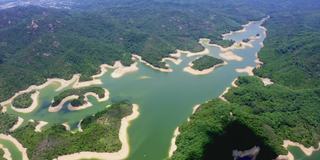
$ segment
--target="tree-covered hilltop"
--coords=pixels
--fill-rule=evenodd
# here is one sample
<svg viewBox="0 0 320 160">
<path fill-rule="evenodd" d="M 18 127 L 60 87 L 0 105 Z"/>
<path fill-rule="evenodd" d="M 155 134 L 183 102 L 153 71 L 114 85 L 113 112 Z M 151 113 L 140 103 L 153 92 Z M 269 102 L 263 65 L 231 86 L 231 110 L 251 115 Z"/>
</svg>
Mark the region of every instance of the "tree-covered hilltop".
<svg viewBox="0 0 320 160">
<path fill-rule="evenodd" d="M 179 130 L 181 133 L 177 138 L 176 143 L 178 148 L 171 159 L 175 160 L 196 159 L 211 159 L 215 157 L 218 159 L 233 160 L 232 151 L 237 149 L 242 151 L 247 150 L 255 146 L 259 146 L 261 149 L 260 153 L 257 159 L 274 159 L 277 155 L 274 151 L 274 141 L 276 137 L 271 137 L 268 134 L 268 127 L 263 127 L 263 122 L 256 116 L 250 113 L 250 109 L 246 107 L 242 107 L 236 104 L 230 104 L 221 100 L 216 99 L 201 105 L 198 111 L 190 117 L 190 121 L 180 126 Z"/>
<path fill-rule="evenodd" d="M 237 82 L 241 87 L 231 89 L 225 96 L 230 103 L 234 103 L 251 108 L 251 113 L 259 117 L 263 122 L 265 126 L 269 126 L 271 133 L 278 136 L 281 141 L 274 140 L 278 145 L 282 144 L 283 140 L 288 139 L 295 142 L 298 142 L 308 147 L 313 146 L 317 147 L 320 140 L 320 136 L 319 132 L 320 126 L 320 119 L 318 116 L 320 113 L 319 107 L 320 99 L 320 88 L 298 90 L 294 90 L 285 86 L 276 84 L 270 86 L 264 87 L 260 79 L 256 78 L 242 77 Z"/>
<path fill-rule="evenodd" d="M 72 132 L 66 130 L 62 125 L 55 125 L 50 127 L 46 127 L 40 134 L 34 131 L 35 124 L 31 123 L 18 129 L 12 134 L 24 147 L 28 148 L 27 152 L 30 159 L 35 160 L 52 159 L 62 155 L 70 154 L 79 152 L 83 151 L 102 152 L 115 152 L 120 150 L 122 144 L 119 139 L 119 131 L 121 124 L 121 119 L 131 114 L 132 112 L 132 108 L 131 104 L 126 103 L 122 103 L 114 104 L 109 108 L 94 115 L 86 118 L 82 121 L 81 125 L 83 132 L 70 133 Z"/>
<path fill-rule="evenodd" d="M 212 57 L 213 56 L 204 55 L 206 56 L 203 56 L 199 58 L 192 62 L 193 65 L 192 66 L 193 69 L 201 71 L 206 69 L 211 68 L 217 65 L 224 63 L 224 61 L 220 59 Z"/>
<path fill-rule="evenodd" d="M 93 74 L 97 73 L 100 65 L 106 63 L 111 65 L 117 60 L 121 60 L 123 64 L 127 65 L 131 64 L 131 53 L 139 54 L 148 62 L 157 67 L 166 67 L 161 60 L 177 49 L 195 51 L 199 51 L 204 48 L 198 44 L 199 38 L 209 38 L 215 43 L 223 45 L 231 45 L 222 40 L 221 34 L 238 29 L 249 20 L 258 19 L 265 16 L 265 14 L 251 10 L 242 5 L 236 5 L 221 7 L 225 1 L 217 3 L 222 5 L 196 5 L 140 0 L 136 1 L 127 0 L 114 2 L 106 1 L 96 1 L 88 3 L 79 1 L 89 6 L 79 6 L 74 9 L 68 10 L 30 6 L 0 10 L 0 101 L 7 99 L 20 90 L 24 89 L 33 84 L 41 84 L 48 78 L 59 78 L 70 79 L 74 73 L 82 73 L 81 80 L 90 79 Z"/>
<path fill-rule="evenodd" d="M 263 49 L 259 52 L 259 56 L 264 63 L 263 67 L 255 70 L 257 76 L 268 77 L 276 83 L 269 86 L 264 86 L 260 79 L 256 77 L 242 77 L 236 82 L 239 87 L 231 89 L 225 96 L 229 103 L 218 100 L 214 100 L 202 105 L 198 111 L 191 117 L 191 121 L 182 125 L 180 130 L 181 134 L 177 139 L 177 144 L 178 148 L 172 159 L 208 159 L 210 155 L 216 157 L 222 153 L 230 153 L 228 158 L 224 157 L 224 159 L 234 159 L 231 155 L 234 148 L 239 148 L 235 145 L 252 145 L 244 149 L 248 149 L 253 146 L 258 145 L 271 149 L 269 153 L 278 155 L 288 153 L 282 146 L 283 140 L 289 140 L 300 143 L 308 147 L 313 146 L 317 147 L 320 140 L 320 120 L 319 116 L 320 112 L 319 108 L 320 100 L 319 73 L 320 69 L 319 62 L 320 55 L 319 42 L 320 24 L 318 20 L 320 18 L 318 1 L 310 1 L 311 4 L 297 5 L 303 2 L 297 0 L 293 2 L 280 2 L 282 3 L 290 3 L 279 10 L 275 7 L 273 8 L 276 12 L 270 13 L 272 18 L 267 21 L 266 26 L 268 30 L 268 35 Z M 221 143 L 216 142 L 219 138 L 230 137 L 226 126 L 231 124 L 238 124 L 233 128 L 243 127 L 247 128 L 260 138 L 253 143 L 243 142 L 239 144 L 238 142 L 223 148 L 218 147 L 225 143 Z M 241 132 L 232 137 L 237 137 Z M 265 155 L 264 150 L 261 154 Z M 261 144 L 259 140 L 263 140 Z M 261 10 L 268 10 L 264 8 Z"/>
<path fill-rule="evenodd" d="M 79 98 L 71 101 L 71 105 L 74 106 L 80 106 L 84 104 L 85 102 L 85 94 L 91 92 L 97 94 L 100 99 L 105 97 L 105 90 L 101 87 L 83 87 L 85 88 L 73 89 L 69 89 L 65 90 L 54 97 L 52 105 L 54 107 L 60 104 L 62 100 L 69 96 L 75 95 L 80 97 Z"/>
<path fill-rule="evenodd" d="M 264 86 L 260 79 L 256 77 L 241 77 L 236 83 L 240 87 L 231 89 L 225 96 L 228 101 L 227 103 L 217 99 L 201 105 L 199 110 L 192 116 L 190 121 L 180 126 L 181 135 L 177 139 L 177 144 L 178 148 L 172 159 L 209 159 L 213 157 L 224 157 L 224 159 L 233 159 L 232 154 L 233 149 L 246 150 L 258 145 L 262 149 L 258 155 L 258 159 L 272 159 L 281 154 L 288 154 L 282 146 L 283 141 L 288 139 L 292 141 L 301 143 L 307 147 L 313 146 L 317 147 L 320 140 L 320 136 L 319 132 L 320 126 L 319 111 L 320 95 L 320 88 L 314 89 L 298 90 L 294 90 L 284 86 L 276 84 L 269 86 Z"/>
<path fill-rule="evenodd" d="M 13 99 L 12 105 L 17 108 L 27 108 L 31 106 L 33 101 L 31 97 L 32 94 L 34 94 L 34 92 L 28 92 L 30 93 L 25 93 L 20 95 Z"/>
<path fill-rule="evenodd" d="M 320 87 L 320 68 L 319 64 L 320 60 L 320 24 L 318 20 L 320 19 L 319 11 L 314 11 L 305 11 L 292 15 L 289 13 L 285 13 L 275 16 L 274 15 L 270 21 L 267 21 L 266 26 L 268 29 L 268 37 L 265 42 L 265 46 L 260 52 L 259 56 L 264 63 L 265 61 L 263 68 L 256 70 L 256 74 L 263 77 L 269 77 L 276 82 L 292 88 L 298 89 Z"/>
</svg>

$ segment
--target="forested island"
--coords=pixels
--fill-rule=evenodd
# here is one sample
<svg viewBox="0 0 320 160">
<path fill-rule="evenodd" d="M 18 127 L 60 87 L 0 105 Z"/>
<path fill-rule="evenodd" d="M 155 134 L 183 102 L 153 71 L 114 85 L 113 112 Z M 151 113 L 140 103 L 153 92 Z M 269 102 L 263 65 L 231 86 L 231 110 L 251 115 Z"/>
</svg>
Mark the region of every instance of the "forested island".
<svg viewBox="0 0 320 160">
<path fill-rule="evenodd" d="M 69 96 L 73 96 L 74 95 L 78 96 L 78 98 L 73 100 L 70 102 L 72 106 L 80 106 L 87 102 L 85 102 L 85 94 L 88 93 L 95 93 L 101 99 L 105 97 L 105 90 L 101 87 L 86 87 L 84 88 L 74 89 L 69 89 L 65 90 L 54 97 L 52 105 L 54 107 L 58 105 L 62 102 L 62 100 Z"/>
<path fill-rule="evenodd" d="M 31 95 L 35 92 L 28 92 L 30 93 L 25 93 L 20 95 L 15 98 L 14 99 L 12 105 L 17 108 L 27 108 L 31 105 L 33 101 L 31 97 Z"/>
<path fill-rule="evenodd" d="M 180 134 L 176 140 L 177 149 L 171 158 L 179 160 L 194 159 L 211 159 L 216 156 L 222 159 L 234 159 L 232 152 L 236 150 L 243 151 L 256 147 L 260 149 L 257 159 L 273 159 L 280 155 L 287 155 L 287 150 L 282 146 L 285 139 L 296 142 L 308 147 L 312 146 L 317 147 L 320 140 L 320 121 L 319 117 L 320 91 L 320 36 L 319 9 L 320 5 L 318 0 L 294 0 L 290 1 L 234 0 L 217 1 L 213 0 L 190 0 L 186 1 L 174 0 L 127 0 L 114 2 L 94 0 L 74 6 L 71 10 L 37 6 L 19 6 L 0 10 L 0 102 L 8 99 L 16 93 L 32 85 L 42 84 L 49 78 L 58 78 L 69 79 L 75 74 L 81 74 L 81 81 L 92 80 L 92 75 L 99 73 L 101 64 L 113 65 L 118 59 L 125 67 L 133 63 L 132 54 L 137 54 L 154 67 L 169 68 L 162 59 L 168 57 L 178 49 L 193 52 L 203 51 L 204 47 L 198 43 L 200 38 L 209 38 L 213 44 L 221 45 L 220 52 L 232 45 L 235 41 L 223 39 L 222 34 L 227 34 L 231 31 L 245 32 L 241 25 L 270 15 L 270 19 L 263 25 L 268 29 L 268 35 L 264 43 L 252 44 L 265 47 L 250 59 L 262 60 L 263 64 L 254 69 L 254 76 L 239 78 L 223 97 L 225 101 L 218 99 L 202 99 L 200 107 L 191 118 L 179 127 Z M 100 112 L 83 119 L 79 128 L 68 131 L 60 124 L 54 123 L 54 117 L 41 132 L 34 132 L 38 122 L 33 123 L 30 117 L 34 116 L 40 119 L 37 113 L 47 113 L 46 104 L 50 105 L 52 98 L 39 106 L 37 112 L 26 115 L 24 123 L 15 132 L 10 131 L 22 114 L 11 111 L 11 106 L 1 109 L 0 118 L 0 133 L 9 134 L 18 140 L 26 148 L 30 159 L 52 159 L 62 155 L 84 151 L 101 152 L 116 152 L 122 147 L 118 136 L 121 119 L 132 113 L 131 101 L 118 103 L 119 99 L 142 101 L 140 97 L 147 97 L 152 91 L 144 92 L 144 85 L 139 93 L 131 90 L 134 83 L 144 79 L 147 87 L 155 89 L 162 94 L 150 96 L 150 100 L 159 100 L 160 108 L 147 108 L 155 104 L 144 106 L 150 112 L 141 112 L 148 118 L 146 122 L 138 121 L 140 127 L 149 124 L 155 124 L 145 137 L 153 137 L 148 134 L 158 133 L 169 128 L 177 127 L 177 120 L 175 126 L 162 122 L 165 115 L 176 112 L 187 117 L 186 106 L 172 107 L 168 112 L 160 114 L 160 110 L 177 105 L 169 103 L 179 94 L 169 96 L 165 83 L 156 83 L 155 74 L 147 80 L 137 74 L 127 79 L 118 80 L 121 86 L 112 86 L 114 79 L 103 79 L 102 86 L 67 89 L 54 96 L 52 106 L 58 106 L 66 97 L 74 95 L 79 97 L 70 101 L 72 106 L 80 106 L 86 103 L 85 96 L 88 92 L 95 93 L 100 98 L 104 98 L 106 90 L 100 87 L 106 85 L 118 94 L 111 98 L 111 106 Z M 220 64 L 224 61 L 207 55 L 193 61 L 192 69 L 203 70 Z M 31 92 L 20 95 L 13 100 L 13 107 L 26 108 L 32 104 Z M 199 78 L 206 86 L 188 90 L 198 97 L 207 88 L 219 90 L 223 87 L 206 85 L 215 80 L 206 81 L 204 76 Z M 175 81 L 167 73 L 164 78 L 157 78 L 162 82 L 167 81 L 172 85 Z M 51 114 L 61 115 L 68 112 L 77 114 L 82 111 L 73 111 L 69 109 Z M 194 80 L 189 86 L 179 80 L 179 90 L 194 85 Z M 270 78 L 274 84 L 265 85 L 260 78 Z M 247 63 L 246 55 L 241 62 L 231 61 L 231 66 L 237 63 Z M 250 42 L 250 37 L 244 37 L 236 41 Z M 265 35 L 254 32 L 256 39 Z M 188 74 L 177 74 L 176 79 L 186 75 L 191 79 Z M 154 119 L 161 120 L 161 124 L 150 122 Z M 249 53 L 255 46 L 244 51 Z M 167 120 L 176 120 L 168 116 Z M 170 136 L 166 131 L 163 136 Z M 155 73 L 148 70 L 144 73 Z M 146 144 L 145 148 L 152 148 Z M 152 80 L 153 84 L 146 83 Z M 165 90 L 160 92 L 159 87 Z M 0 151 L 0 157 L 4 154 Z M 151 139 L 141 139 L 146 141 Z"/>
<path fill-rule="evenodd" d="M 223 60 L 216 58 L 215 58 L 211 56 L 206 55 L 204 56 L 203 56 L 199 58 L 192 62 L 192 68 L 196 70 L 203 71 L 203 70 L 211 68 L 220 64 L 223 64 L 224 62 Z"/>
<path fill-rule="evenodd" d="M 15 137 L 22 143 L 24 147 L 28 148 L 27 152 L 30 159 L 34 160 L 53 159 L 59 156 L 83 151 L 102 152 L 115 152 L 121 149 L 121 143 L 118 136 L 122 118 L 127 116 L 132 113 L 132 105 L 126 102 L 123 102 L 114 104 L 108 108 L 92 116 L 86 117 L 81 123 L 81 127 L 82 131 L 77 131 L 76 133 L 72 133 L 66 130 L 65 127 L 60 124 L 51 125 L 50 127 L 46 127 L 43 131 L 39 133 L 34 131 L 35 123 L 31 123 L 16 130 L 13 134 L 14 138 Z"/>
</svg>

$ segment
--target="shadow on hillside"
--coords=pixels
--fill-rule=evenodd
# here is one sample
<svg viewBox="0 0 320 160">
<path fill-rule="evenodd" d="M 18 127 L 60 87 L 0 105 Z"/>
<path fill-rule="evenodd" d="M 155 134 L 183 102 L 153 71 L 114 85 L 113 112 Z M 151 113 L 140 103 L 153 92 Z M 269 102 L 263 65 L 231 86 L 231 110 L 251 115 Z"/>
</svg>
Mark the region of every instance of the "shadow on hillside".
<svg viewBox="0 0 320 160">
<path fill-rule="evenodd" d="M 206 160 L 234 160 L 233 154 L 233 150 L 238 150 L 243 151 L 248 150 L 256 146 L 260 147 L 260 151 L 256 159 L 257 160 L 272 160 L 278 156 L 272 151 L 270 147 L 266 146 L 261 139 L 254 134 L 249 128 L 243 125 L 238 122 L 234 122 L 229 125 L 225 128 L 225 132 L 219 135 L 213 135 L 209 133 L 212 139 L 210 143 L 205 146 L 205 153 L 203 159 Z M 252 160 L 251 156 L 247 156 L 243 158 L 237 160 Z"/>
</svg>

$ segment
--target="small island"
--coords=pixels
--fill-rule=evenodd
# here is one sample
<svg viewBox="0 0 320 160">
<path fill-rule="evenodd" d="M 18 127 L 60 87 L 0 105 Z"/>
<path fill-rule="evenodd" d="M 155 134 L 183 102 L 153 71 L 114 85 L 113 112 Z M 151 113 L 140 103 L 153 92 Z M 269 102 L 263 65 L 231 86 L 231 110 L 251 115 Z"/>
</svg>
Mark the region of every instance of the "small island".
<svg viewBox="0 0 320 160">
<path fill-rule="evenodd" d="M 56 96 L 54 98 L 52 105 L 54 107 L 59 105 L 62 101 L 64 99 L 67 97 L 72 96 L 74 95 L 79 97 L 80 98 L 75 99 L 71 101 L 70 102 L 72 106 L 80 106 L 86 103 L 85 98 L 85 94 L 91 92 L 89 93 L 94 93 L 98 95 L 99 98 L 104 98 L 105 96 L 105 90 L 101 87 L 84 87 L 86 88 L 74 89 L 69 89 L 62 92 Z"/>
<path fill-rule="evenodd" d="M 194 65 L 192 65 L 192 69 L 199 70 L 197 71 L 202 71 L 206 69 L 212 68 L 213 67 L 224 63 L 224 61 L 220 59 L 216 58 L 215 58 L 207 55 L 203 56 L 198 59 L 197 59 L 191 63 Z"/>
<path fill-rule="evenodd" d="M 35 93 L 36 92 L 27 92 L 29 93 L 25 93 L 20 95 L 15 98 L 14 99 L 12 103 L 12 105 L 16 108 L 24 109 L 30 107 L 32 105 L 33 101 L 31 97 L 31 95 Z"/>
</svg>

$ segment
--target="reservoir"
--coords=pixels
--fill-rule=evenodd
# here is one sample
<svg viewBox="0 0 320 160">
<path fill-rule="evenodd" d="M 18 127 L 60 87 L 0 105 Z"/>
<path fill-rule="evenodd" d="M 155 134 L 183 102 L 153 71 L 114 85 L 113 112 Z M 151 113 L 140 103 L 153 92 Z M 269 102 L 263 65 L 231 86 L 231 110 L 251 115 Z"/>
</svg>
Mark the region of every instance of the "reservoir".
<svg viewBox="0 0 320 160">
<path fill-rule="evenodd" d="M 179 65 L 169 61 L 165 61 L 173 71 L 171 72 L 161 72 L 150 67 L 142 63 L 138 62 L 139 71 L 127 74 L 120 78 L 111 78 L 112 70 L 108 70 L 108 72 L 101 77 L 102 83 L 100 86 L 109 90 L 110 94 L 110 99 L 105 102 L 100 102 L 93 97 L 88 97 L 93 106 L 84 110 L 74 111 L 69 111 L 67 108 L 68 102 L 61 111 L 53 113 L 48 111 L 48 107 L 51 105 L 53 97 L 57 95 L 64 90 L 70 88 L 71 85 L 60 91 L 55 90 L 60 87 L 59 83 L 53 83 L 46 87 L 40 90 L 39 104 L 33 112 L 29 113 L 17 113 L 8 106 L 8 113 L 17 115 L 24 119 L 25 123 L 30 120 L 48 122 L 48 126 L 55 124 L 67 123 L 71 128 L 71 130 L 77 130 L 77 126 L 82 119 L 103 110 L 111 104 L 117 102 L 124 100 L 128 100 L 132 103 L 140 105 L 139 110 L 140 114 L 138 118 L 133 121 L 128 129 L 128 136 L 130 149 L 129 160 L 162 160 L 168 158 L 169 154 L 170 143 L 175 129 L 180 125 L 185 122 L 192 113 L 193 107 L 198 104 L 202 104 L 211 99 L 219 97 L 227 87 L 230 87 L 232 82 L 239 76 L 248 74 L 236 72 L 236 69 L 242 69 L 248 67 L 256 67 L 256 57 L 266 36 L 265 29 L 261 26 L 265 20 L 251 22 L 244 26 L 243 30 L 226 34 L 223 38 L 235 41 L 238 45 L 244 39 L 250 39 L 247 46 L 239 45 L 230 49 L 234 54 L 242 58 L 242 60 L 233 60 L 225 59 L 221 56 L 222 48 L 206 43 L 202 43 L 204 47 L 209 50 L 209 55 L 226 61 L 228 64 L 217 68 L 212 72 L 206 75 L 193 75 L 183 70 L 186 66 L 200 56 L 187 56 L 183 53 L 181 57 L 182 62 Z M 15 146 L 0 138 L 0 144 L 9 149 L 11 153 L 15 155 L 14 159 L 21 159 L 21 155 Z M 290 148 L 298 157 L 299 153 L 294 148 Z"/>
</svg>

